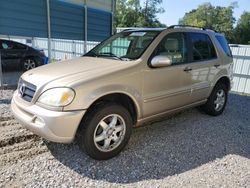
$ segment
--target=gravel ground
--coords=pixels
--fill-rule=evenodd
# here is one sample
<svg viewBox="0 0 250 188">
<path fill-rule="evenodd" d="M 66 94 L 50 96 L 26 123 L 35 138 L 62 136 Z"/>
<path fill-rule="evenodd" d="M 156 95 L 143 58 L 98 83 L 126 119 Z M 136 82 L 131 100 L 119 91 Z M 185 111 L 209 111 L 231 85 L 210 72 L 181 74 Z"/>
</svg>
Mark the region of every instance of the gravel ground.
<svg viewBox="0 0 250 188">
<path fill-rule="evenodd" d="M 185 111 L 165 120 L 155 123 L 150 126 L 141 127 L 135 129 L 128 145 L 120 155 L 110 160 L 104 161 L 96 161 L 90 158 L 80 151 L 78 147 L 75 143 L 67 145 L 63 144 L 57 144 L 46 141 L 26 130 L 14 120 L 9 108 L 11 95 L 14 91 L 8 90 L 0 91 L 0 187 L 105 187 L 116 187 L 120 186 L 125 187 L 250 187 L 250 97 L 236 95 L 230 94 L 228 106 L 223 114 L 218 117 L 213 117 L 200 113 L 197 109 L 193 109 Z"/>
</svg>

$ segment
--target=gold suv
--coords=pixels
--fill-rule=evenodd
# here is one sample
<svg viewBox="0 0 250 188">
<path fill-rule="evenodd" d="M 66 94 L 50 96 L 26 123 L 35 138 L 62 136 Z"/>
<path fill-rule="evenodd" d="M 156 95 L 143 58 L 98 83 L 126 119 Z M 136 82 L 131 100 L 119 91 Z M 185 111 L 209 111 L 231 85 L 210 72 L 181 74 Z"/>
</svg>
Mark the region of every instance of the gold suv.
<svg viewBox="0 0 250 188">
<path fill-rule="evenodd" d="M 200 106 L 207 114 L 216 116 L 222 113 L 226 105 L 228 93 L 231 87 L 232 73 L 232 54 L 224 36 L 214 31 L 202 28 L 194 28 L 190 26 L 172 26 L 166 29 L 126 30 L 112 36 L 98 45 L 82 57 L 58 63 L 54 63 L 30 70 L 21 76 L 18 87 L 13 96 L 11 107 L 13 114 L 19 122 L 32 131 L 48 140 L 63 143 L 68 143 L 76 139 L 77 143 L 85 150 L 88 155 L 95 159 L 108 159 L 118 154 L 126 145 L 130 137 L 133 127 L 141 125 L 173 112 L 196 106 Z"/>
</svg>

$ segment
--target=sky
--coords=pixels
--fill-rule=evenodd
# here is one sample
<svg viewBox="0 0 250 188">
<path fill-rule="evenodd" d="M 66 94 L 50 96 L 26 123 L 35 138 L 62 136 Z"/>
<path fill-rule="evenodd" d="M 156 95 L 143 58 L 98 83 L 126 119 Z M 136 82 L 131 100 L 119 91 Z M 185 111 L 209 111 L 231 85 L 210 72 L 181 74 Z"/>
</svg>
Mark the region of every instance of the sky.
<svg viewBox="0 0 250 188">
<path fill-rule="evenodd" d="M 211 1 L 205 0 L 163 0 L 162 7 L 165 9 L 165 13 L 157 15 L 160 21 L 168 26 L 178 24 L 179 19 L 183 17 L 185 13 L 190 11 L 198 7 L 198 5 L 208 2 L 209 2 L 214 6 L 229 6 L 234 0 L 231 1 L 227 0 L 209 0 Z M 240 16 L 244 11 L 249 11 L 250 13 L 250 0 L 238 0 L 238 8 L 234 8 L 234 17 L 238 20 Z"/>
</svg>

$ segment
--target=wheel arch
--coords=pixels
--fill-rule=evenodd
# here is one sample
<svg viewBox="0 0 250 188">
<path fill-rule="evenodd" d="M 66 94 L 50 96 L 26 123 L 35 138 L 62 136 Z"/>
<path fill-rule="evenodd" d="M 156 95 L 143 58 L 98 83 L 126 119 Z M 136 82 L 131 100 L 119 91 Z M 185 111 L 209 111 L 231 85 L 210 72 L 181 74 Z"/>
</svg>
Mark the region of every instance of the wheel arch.
<svg viewBox="0 0 250 188">
<path fill-rule="evenodd" d="M 138 117 L 140 116 L 140 110 L 139 106 L 136 101 L 132 96 L 127 93 L 121 92 L 116 92 L 112 93 L 107 93 L 100 96 L 90 104 L 87 110 L 82 119 L 82 121 L 86 118 L 93 108 L 98 105 L 101 105 L 101 103 L 106 103 L 110 102 L 111 103 L 115 103 L 121 105 L 126 108 L 129 112 L 133 121 L 133 125 L 136 125 Z"/>
<path fill-rule="evenodd" d="M 230 79 L 228 76 L 224 75 L 223 75 L 219 77 L 212 83 L 209 93 L 208 91 L 208 97 L 210 96 L 214 88 L 218 83 L 222 83 L 226 85 L 227 89 L 228 92 L 231 88 L 231 84 Z"/>
<path fill-rule="evenodd" d="M 228 91 L 231 89 L 231 85 L 230 78 L 226 76 L 221 76 L 221 77 L 216 80 L 218 81 L 216 81 L 214 86 L 218 84 L 218 83 L 222 83 L 226 85 L 224 86 L 226 86 Z"/>
</svg>

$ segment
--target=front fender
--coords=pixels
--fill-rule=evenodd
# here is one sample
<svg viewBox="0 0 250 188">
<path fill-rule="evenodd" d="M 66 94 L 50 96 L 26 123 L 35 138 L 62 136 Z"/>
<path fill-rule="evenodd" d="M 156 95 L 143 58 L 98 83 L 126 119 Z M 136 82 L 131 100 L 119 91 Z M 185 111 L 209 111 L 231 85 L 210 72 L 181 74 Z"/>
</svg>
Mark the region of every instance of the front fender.
<svg viewBox="0 0 250 188">
<path fill-rule="evenodd" d="M 103 97 L 110 94 L 124 94 L 131 98 L 134 103 L 135 104 L 138 116 L 138 118 L 140 118 L 142 114 L 142 96 L 141 92 L 127 85 L 109 85 L 107 86 L 99 87 L 86 94 L 82 95 L 84 97 L 79 98 L 78 96 L 77 103 L 79 105 L 74 104 L 64 108 L 65 111 L 69 110 L 82 109 L 87 109 L 96 101 L 102 97 Z"/>
</svg>

